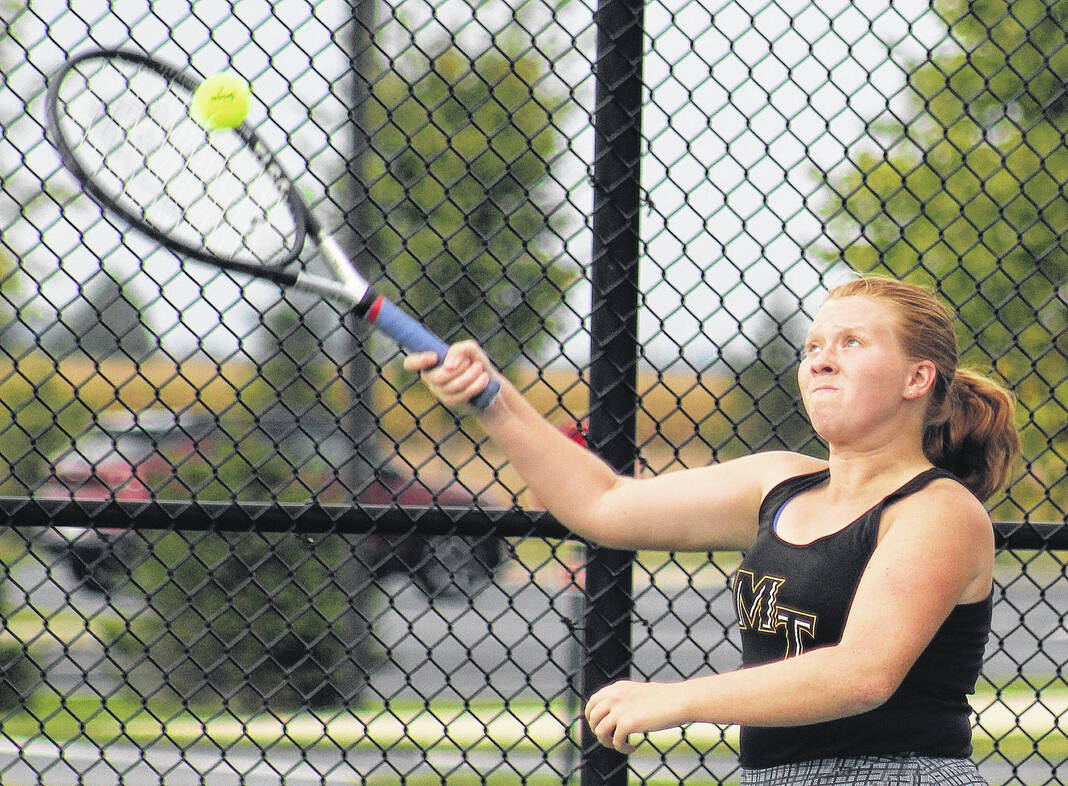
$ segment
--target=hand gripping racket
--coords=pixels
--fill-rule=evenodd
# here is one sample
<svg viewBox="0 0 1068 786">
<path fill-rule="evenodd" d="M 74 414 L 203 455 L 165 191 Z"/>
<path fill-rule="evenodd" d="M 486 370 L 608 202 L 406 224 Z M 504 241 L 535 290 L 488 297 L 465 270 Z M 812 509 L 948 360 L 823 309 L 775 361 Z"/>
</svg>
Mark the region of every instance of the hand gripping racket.
<svg viewBox="0 0 1068 786">
<path fill-rule="evenodd" d="M 200 81 L 183 71 L 140 53 L 117 50 L 92 50 L 69 59 L 50 79 L 46 97 L 47 127 L 64 163 L 103 208 L 181 256 L 350 304 L 356 314 L 410 352 L 436 352 L 440 364 L 448 348 L 447 344 L 377 291 L 358 272 L 337 241 L 326 233 L 273 153 L 247 122 L 232 130 L 207 131 L 190 114 L 193 94 Z M 335 278 L 328 278 L 288 269 L 298 258 L 309 235 Z M 484 410 L 497 396 L 500 383 L 495 380 L 470 402 Z"/>
</svg>

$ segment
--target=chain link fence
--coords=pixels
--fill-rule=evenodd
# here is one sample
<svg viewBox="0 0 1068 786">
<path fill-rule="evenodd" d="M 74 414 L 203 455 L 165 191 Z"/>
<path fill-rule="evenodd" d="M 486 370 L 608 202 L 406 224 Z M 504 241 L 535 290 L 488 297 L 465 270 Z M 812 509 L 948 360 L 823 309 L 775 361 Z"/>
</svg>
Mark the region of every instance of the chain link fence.
<svg viewBox="0 0 1068 786">
<path fill-rule="evenodd" d="M 737 555 L 604 553 L 568 538 L 476 428 L 434 405 L 387 345 L 329 304 L 181 263 L 100 212 L 75 186 L 42 130 L 46 78 L 69 54 L 104 45 L 144 51 L 207 75 L 232 67 L 253 84 L 252 120 L 370 278 L 448 340 L 473 335 L 548 417 L 626 472 L 660 473 L 773 447 L 820 452 L 803 418 L 792 376 L 799 342 L 824 290 L 853 270 L 934 284 L 963 320 L 965 360 L 993 371 L 1017 392 L 1025 463 L 992 509 L 999 535 L 994 632 L 974 701 L 976 757 L 991 784 L 1061 783 L 1068 773 L 1065 539 L 1068 375 L 1065 353 L 1068 1 L 811 3 L 716 0 L 636 3 L 311 0 L 158 3 L 141 0 L 3 1 L 0 185 L 0 500 L 8 526 L 0 534 L 0 781 L 6 784 L 549 783 L 736 783 L 736 732 L 702 725 L 652 735 L 628 760 L 579 740 L 580 694 L 615 672 L 662 680 L 737 667 L 739 656 L 728 583 Z"/>
</svg>

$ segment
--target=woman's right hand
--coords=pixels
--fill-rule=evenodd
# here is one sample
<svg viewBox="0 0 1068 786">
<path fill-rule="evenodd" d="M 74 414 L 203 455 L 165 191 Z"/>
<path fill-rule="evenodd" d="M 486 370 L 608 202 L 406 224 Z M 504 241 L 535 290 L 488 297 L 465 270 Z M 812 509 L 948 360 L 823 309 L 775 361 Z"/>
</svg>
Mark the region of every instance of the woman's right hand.
<svg viewBox="0 0 1068 786">
<path fill-rule="evenodd" d="M 419 372 L 425 385 L 445 406 L 451 409 L 471 411 L 470 400 L 485 389 L 496 372 L 480 346 L 475 341 L 467 340 L 451 346 L 443 360 L 434 352 L 415 353 L 405 357 L 403 365 L 406 370 Z"/>
</svg>

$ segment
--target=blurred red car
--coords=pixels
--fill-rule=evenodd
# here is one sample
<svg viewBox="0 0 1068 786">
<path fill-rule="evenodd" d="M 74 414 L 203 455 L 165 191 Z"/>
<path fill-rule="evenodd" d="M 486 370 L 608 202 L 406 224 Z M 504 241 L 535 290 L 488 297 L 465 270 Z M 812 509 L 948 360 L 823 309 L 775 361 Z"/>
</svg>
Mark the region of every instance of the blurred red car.
<svg viewBox="0 0 1068 786">
<path fill-rule="evenodd" d="M 217 420 L 210 415 L 185 413 L 179 417 L 167 410 L 151 409 L 135 414 L 127 412 L 106 413 L 53 463 L 51 479 L 37 492 L 40 497 L 131 501 L 190 497 L 190 478 L 213 478 L 212 462 L 228 451 L 233 452 L 234 436 L 224 435 Z M 377 580 L 396 575 L 409 578 L 429 595 L 471 590 L 491 580 L 507 553 L 507 543 L 495 536 L 425 536 L 416 531 L 399 535 L 369 534 L 361 537 L 360 560 Z M 92 530 L 70 527 L 55 528 L 60 537 L 49 540 L 48 548 L 66 561 L 74 576 L 89 589 L 108 593 L 129 579 L 129 565 L 147 548 L 142 539 L 128 536 L 125 529 L 110 529 L 103 523 Z M 357 495 L 357 502 L 370 505 L 398 505 L 402 507 L 452 506 L 469 507 L 475 504 L 474 497 L 463 489 L 449 489 L 436 493 L 420 481 L 383 465 Z M 313 466 L 307 456 L 351 449 L 348 441 L 340 438 L 334 421 L 325 424 L 321 434 L 303 418 L 296 430 L 294 422 L 257 424 L 257 431 L 264 432 L 265 449 L 293 453 L 283 465 L 288 468 Z M 249 442 L 251 430 L 242 429 L 241 444 Z M 326 485 L 307 479 L 309 489 Z"/>
</svg>

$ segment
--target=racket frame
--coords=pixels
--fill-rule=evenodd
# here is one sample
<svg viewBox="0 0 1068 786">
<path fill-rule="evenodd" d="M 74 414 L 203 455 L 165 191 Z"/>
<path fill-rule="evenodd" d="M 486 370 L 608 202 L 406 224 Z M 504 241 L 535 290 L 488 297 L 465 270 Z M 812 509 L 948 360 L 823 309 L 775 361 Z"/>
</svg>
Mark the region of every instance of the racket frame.
<svg viewBox="0 0 1068 786">
<path fill-rule="evenodd" d="M 291 212 L 295 227 L 295 236 L 290 251 L 271 263 L 255 264 L 231 257 L 224 257 L 169 235 L 119 203 L 98 184 L 82 164 L 63 130 L 61 89 L 66 76 L 88 60 L 117 60 L 153 71 L 167 82 L 178 86 L 192 97 L 200 82 L 185 71 L 146 54 L 128 50 L 103 48 L 86 51 L 68 59 L 50 78 L 46 95 L 46 120 L 48 131 L 64 163 L 93 199 L 105 210 L 114 213 L 146 236 L 178 254 L 180 261 L 189 258 L 233 272 L 268 280 L 281 287 L 301 289 L 349 305 L 356 315 L 388 335 L 406 351 L 434 352 L 442 363 L 449 346 L 428 329 L 375 290 L 357 270 L 339 243 L 324 230 L 274 153 L 246 120 L 233 129 L 278 185 Z M 285 269 L 298 259 L 309 235 L 333 275 L 335 279 Z M 499 393 L 499 382 L 491 378 L 489 385 L 469 402 L 480 410 L 489 406 Z"/>
</svg>

